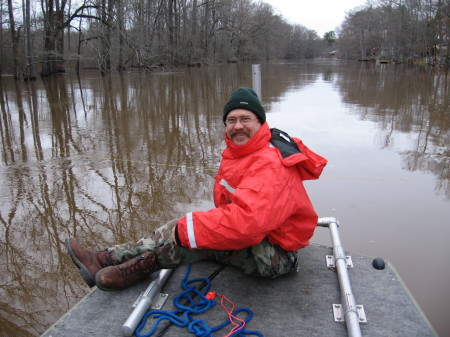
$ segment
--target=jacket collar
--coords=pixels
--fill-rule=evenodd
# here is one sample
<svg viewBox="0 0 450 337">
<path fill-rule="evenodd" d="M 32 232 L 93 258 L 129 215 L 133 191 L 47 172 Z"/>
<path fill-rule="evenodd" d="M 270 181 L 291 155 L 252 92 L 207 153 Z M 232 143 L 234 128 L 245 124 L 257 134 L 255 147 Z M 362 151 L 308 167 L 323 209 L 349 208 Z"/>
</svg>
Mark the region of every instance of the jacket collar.
<svg viewBox="0 0 450 337">
<path fill-rule="evenodd" d="M 271 133 L 267 122 L 264 122 L 260 128 L 254 136 L 245 144 L 240 146 L 235 144 L 229 139 L 225 132 L 225 139 L 227 146 L 221 155 L 225 158 L 237 158 L 245 156 L 259 150 L 265 146 L 268 146 L 271 137 Z"/>
</svg>

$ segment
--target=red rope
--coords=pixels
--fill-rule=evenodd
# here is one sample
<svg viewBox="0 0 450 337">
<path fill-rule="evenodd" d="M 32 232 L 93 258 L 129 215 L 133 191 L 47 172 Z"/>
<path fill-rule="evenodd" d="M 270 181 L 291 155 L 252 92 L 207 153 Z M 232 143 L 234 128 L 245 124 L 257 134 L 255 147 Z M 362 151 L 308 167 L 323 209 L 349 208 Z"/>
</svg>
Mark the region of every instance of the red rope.
<svg viewBox="0 0 450 337">
<path fill-rule="evenodd" d="M 232 335 L 244 327 L 246 323 L 245 321 L 233 315 L 233 310 L 234 312 L 235 307 L 234 303 L 223 295 L 219 295 L 221 298 L 221 305 L 223 309 L 227 312 L 230 322 L 230 323 L 234 325 L 234 328 L 225 336 L 223 337 L 228 337 Z M 228 310 L 225 305 L 224 301 L 227 301 L 230 305 L 231 303 L 231 308 L 232 309 Z"/>
</svg>

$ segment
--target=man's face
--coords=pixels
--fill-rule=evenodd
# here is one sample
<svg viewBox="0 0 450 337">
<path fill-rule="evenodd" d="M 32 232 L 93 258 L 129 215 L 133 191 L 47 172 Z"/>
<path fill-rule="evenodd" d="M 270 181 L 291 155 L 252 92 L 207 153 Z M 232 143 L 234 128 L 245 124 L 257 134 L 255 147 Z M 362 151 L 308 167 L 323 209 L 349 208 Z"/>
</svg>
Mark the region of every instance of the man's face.
<svg viewBox="0 0 450 337">
<path fill-rule="evenodd" d="M 227 135 L 230 140 L 237 145 L 243 145 L 249 141 L 259 129 L 262 126 L 258 119 L 254 113 L 248 110 L 242 109 L 236 109 L 229 112 L 225 122 Z"/>
</svg>

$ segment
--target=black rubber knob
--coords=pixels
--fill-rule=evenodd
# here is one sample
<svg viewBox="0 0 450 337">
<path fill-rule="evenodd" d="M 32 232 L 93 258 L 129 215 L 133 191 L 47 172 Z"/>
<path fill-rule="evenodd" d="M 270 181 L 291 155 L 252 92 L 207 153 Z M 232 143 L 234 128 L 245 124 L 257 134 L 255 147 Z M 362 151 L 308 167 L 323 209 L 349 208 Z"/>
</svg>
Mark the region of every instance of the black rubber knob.
<svg viewBox="0 0 450 337">
<path fill-rule="evenodd" d="M 383 259 L 381 258 L 375 258 L 372 263 L 372 264 L 375 269 L 382 270 L 385 268 L 385 263 Z"/>
</svg>

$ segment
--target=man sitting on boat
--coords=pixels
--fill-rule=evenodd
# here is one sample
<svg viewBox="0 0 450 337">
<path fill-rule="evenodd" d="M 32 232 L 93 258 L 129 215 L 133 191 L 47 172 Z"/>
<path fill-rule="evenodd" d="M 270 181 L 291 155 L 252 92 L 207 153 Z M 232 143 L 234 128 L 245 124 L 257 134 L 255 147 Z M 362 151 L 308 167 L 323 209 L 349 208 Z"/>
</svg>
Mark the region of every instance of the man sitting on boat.
<svg viewBox="0 0 450 337">
<path fill-rule="evenodd" d="M 120 244 L 101 251 L 95 251 L 82 247 L 75 238 L 67 239 L 66 244 L 70 256 L 87 284 L 91 287 L 96 285 L 103 290 L 116 290 L 132 285 L 154 272 L 163 269 L 168 269 L 206 259 L 211 259 L 237 267 L 245 273 L 267 277 L 276 277 L 298 269 L 297 251 L 308 245 L 317 223 L 318 217 L 301 181 L 319 177 L 327 161 L 307 148 L 300 139 L 290 137 L 278 129 L 269 129 L 264 108 L 255 92 L 249 88 L 239 88 L 231 96 L 224 108 L 223 121 L 226 129 L 225 134 L 226 147 L 222 154 L 222 160 L 214 183 L 214 202 L 216 207 L 208 211 L 191 212 L 182 218 L 170 221 L 135 243 Z"/>
</svg>

